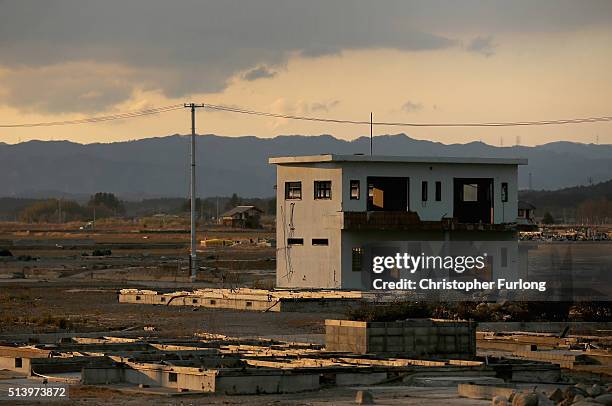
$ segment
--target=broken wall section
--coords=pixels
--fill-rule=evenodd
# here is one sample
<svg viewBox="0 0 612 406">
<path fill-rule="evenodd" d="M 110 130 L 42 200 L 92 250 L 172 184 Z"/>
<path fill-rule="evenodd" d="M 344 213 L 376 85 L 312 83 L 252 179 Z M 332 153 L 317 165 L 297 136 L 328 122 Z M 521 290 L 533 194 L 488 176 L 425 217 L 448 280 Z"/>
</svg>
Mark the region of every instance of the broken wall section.
<svg viewBox="0 0 612 406">
<path fill-rule="evenodd" d="M 325 343 L 327 351 L 346 352 L 361 354 L 393 354 L 398 356 L 407 357 L 446 358 L 470 359 L 476 356 L 476 323 L 468 321 L 454 321 L 434 319 L 408 319 L 403 321 L 387 322 L 366 322 L 342 320 L 326 320 L 326 332 Z"/>
</svg>

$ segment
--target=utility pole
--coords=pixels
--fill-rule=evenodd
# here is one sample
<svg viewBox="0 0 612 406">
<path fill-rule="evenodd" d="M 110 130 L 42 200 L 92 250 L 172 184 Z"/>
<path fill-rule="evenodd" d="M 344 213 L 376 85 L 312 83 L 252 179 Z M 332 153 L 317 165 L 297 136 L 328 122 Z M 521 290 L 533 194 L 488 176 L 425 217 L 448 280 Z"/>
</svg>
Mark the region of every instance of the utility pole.
<svg viewBox="0 0 612 406">
<path fill-rule="evenodd" d="M 196 125 L 196 109 L 205 107 L 203 104 L 185 103 L 183 107 L 191 109 L 191 142 L 190 155 L 191 161 L 190 194 L 190 216 L 191 220 L 190 241 L 190 280 L 195 283 L 197 266 L 196 241 L 196 189 L 195 185 L 196 179 L 195 167 L 196 165 L 195 157 L 196 151 L 195 147 Z"/>
<path fill-rule="evenodd" d="M 373 114 L 371 111 L 370 118 L 370 154 L 372 157 L 373 153 Z"/>
<path fill-rule="evenodd" d="M 532 174 L 533 173 L 529 172 L 529 190 L 533 190 L 532 179 Z"/>
</svg>

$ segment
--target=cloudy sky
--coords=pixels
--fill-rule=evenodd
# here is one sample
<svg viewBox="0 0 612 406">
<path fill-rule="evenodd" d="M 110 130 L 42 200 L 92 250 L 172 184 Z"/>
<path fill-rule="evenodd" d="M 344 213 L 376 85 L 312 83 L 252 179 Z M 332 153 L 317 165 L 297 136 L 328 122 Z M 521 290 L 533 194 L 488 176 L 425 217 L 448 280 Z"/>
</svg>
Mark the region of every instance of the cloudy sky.
<svg viewBox="0 0 612 406">
<path fill-rule="evenodd" d="M 260 111 L 362 120 L 369 119 L 370 110 L 377 121 L 430 122 L 462 122 L 535 120 L 612 115 L 612 0 L 548 0 L 510 1 L 432 0 L 426 1 L 392 0 L 369 1 L 351 0 L 47 0 L 0 0 L 0 124 L 6 124 L 74 119 L 193 101 L 244 107 Z M 0 129 L 0 141 L 12 143 L 32 139 L 67 139 L 83 142 L 106 142 L 188 132 L 190 123 L 187 110 L 146 118 L 91 125 L 19 129 Z M 376 134 L 406 132 L 413 137 L 448 142 L 483 141 L 495 145 L 521 143 L 528 146 L 558 140 L 612 143 L 612 123 L 584 125 L 493 129 L 419 129 L 375 128 Z M 198 132 L 226 135 L 332 134 L 349 140 L 369 133 L 369 128 L 282 120 L 205 111 L 199 113 Z"/>
</svg>

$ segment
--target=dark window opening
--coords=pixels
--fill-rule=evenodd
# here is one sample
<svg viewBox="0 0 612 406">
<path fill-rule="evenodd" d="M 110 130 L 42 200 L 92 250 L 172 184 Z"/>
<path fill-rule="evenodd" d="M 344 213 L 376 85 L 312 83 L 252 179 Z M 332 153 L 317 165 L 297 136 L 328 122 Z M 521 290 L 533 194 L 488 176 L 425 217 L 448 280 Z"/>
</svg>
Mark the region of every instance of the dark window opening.
<svg viewBox="0 0 612 406">
<path fill-rule="evenodd" d="M 192 299 L 192 303 L 195 304 L 199 303 L 198 302 L 198 300 L 196 299 Z"/>
<path fill-rule="evenodd" d="M 422 201 L 424 201 L 424 202 L 428 200 L 428 182 L 426 181 L 422 181 Z"/>
<path fill-rule="evenodd" d="M 508 250 L 506 247 L 502 247 L 501 250 L 501 267 L 505 267 L 504 268 L 508 267 Z"/>
<path fill-rule="evenodd" d="M 368 191 L 367 211 L 408 211 L 408 178 L 404 177 L 367 177 Z"/>
<path fill-rule="evenodd" d="M 246 307 L 252 307 L 252 303 L 251 301 L 247 301 L 246 303 Z"/>
<path fill-rule="evenodd" d="M 441 181 L 436 181 L 435 184 L 435 200 L 437 201 L 441 201 L 442 199 L 442 185 Z"/>
<path fill-rule="evenodd" d="M 137 294 L 136 299 L 137 301 L 141 300 L 141 296 L 138 296 Z"/>
<path fill-rule="evenodd" d="M 331 186 L 332 182 L 330 181 L 314 181 L 314 198 L 317 199 L 331 199 Z"/>
<path fill-rule="evenodd" d="M 287 245 L 303 245 L 304 243 L 304 242 L 303 238 L 288 238 L 287 241 Z"/>
<path fill-rule="evenodd" d="M 326 238 L 313 238 L 312 241 L 312 245 L 328 246 L 328 239 Z"/>
<path fill-rule="evenodd" d="M 493 221 L 493 216 L 494 206 L 492 197 L 493 195 L 493 178 L 454 178 L 454 199 L 453 216 L 461 223 L 474 223 L 491 224 Z"/>
<path fill-rule="evenodd" d="M 302 198 L 302 193 L 301 182 L 297 181 L 298 182 L 285 182 L 285 199 L 296 199 L 298 200 Z"/>
<path fill-rule="evenodd" d="M 177 373 L 170 372 L 168 378 L 169 382 L 177 382 Z"/>
<path fill-rule="evenodd" d="M 23 366 L 22 358 L 15 358 L 15 368 L 22 368 Z"/>
<path fill-rule="evenodd" d="M 350 183 L 350 199 L 353 200 L 359 200 L 360 198 L 360 181 L 358 180 L 351 180 Z"/>
<path fill-rule="evenodd" d="M 166 302 L 166 298 L 164 297 L 162 297 L 160 298 L 161 302 Z"/>
<path fill-rule="evenodd" d="M 357 248 L 353 248 L 352 251 L 352 271 L 355 272 L 359 272 L 362 270 L 363 254 L 363 249 L 359 247 Z"/>
<path fill-rule="evenodd" d="M 210 304 L 212 305 L 216 305 L 216 300 L 210 300 Z"/>
<path fill-rule="evenodd" d="M 501 198 L 502 202 L 508 202 L 508 183 L 504 182 L 501 185 Z"/>
</svg>

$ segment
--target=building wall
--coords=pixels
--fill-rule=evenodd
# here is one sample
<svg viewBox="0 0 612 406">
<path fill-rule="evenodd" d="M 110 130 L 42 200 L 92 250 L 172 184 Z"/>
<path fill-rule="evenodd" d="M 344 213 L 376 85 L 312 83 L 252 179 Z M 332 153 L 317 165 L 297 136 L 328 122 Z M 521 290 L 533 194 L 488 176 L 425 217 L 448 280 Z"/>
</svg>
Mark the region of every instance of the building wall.
<svg viewBox="0 0 612 406">
<path fill-rule="evenodd" d="M 409 210 L 417 212 L 422 221 L 438 221 L 443 217 L 453 217 L 454 187 L 454 178 L 493 178 L 494 209 L 493 220 L 496 224 L 517 222 L 517 165 L 397 163 L 375 162 L 362 163 L 344 162 L 340 163 L 326 162 L 325 163 L 277 164 L 277 286 L 283 288 L 332 288 L 355 289 L 361 286 L 359 273 L 351 270 L 351 258 L 352 248 L 361 244 L 383 240 L 444 239 L 443 233 L 425 235 L 403 232 L 343 232 L 343 211 L 367 211 L 367 177 L 409 177 L 408 199 Z M 328 200 L 314 200 L 314 180 L 332 180 L 332 198 Z M 285 200 L 285 182 L 302 181 L 302 200 Z M 350 200 L 350 180 L 360 180 L 360 200 Z M 421 181 L 428 181 L 428 198 L 426 202 L 421 201 Z M 435 201 L 435 181 L 442 181 L 442 198 L 440 202 Z M 501 182 L 508 182 L 508 202 L 501 202 Z M 312 238 L 328 238 L 329 246 L 312 246 Z M 304 238 L 304 244 L 288 246 L 287 238 Z"/>
<path fill-rule="evenodd" d="M 489 250 L 487 252 L 492 262 L 492 278 L 514 276 L 521 276 L 516 274 L 519 268 L 518 242 L 516 232 L 478 231 L 435 231 L 421 232 L 399 231 L 342 231 L 341 243 L 342 247 L 341 259 L 342 275 L 342 289 L 363 289 L 362 273 L 352 270 L 352 248 L 363 247 L 368 244 L 375 243 L 401 241 L 485 241 L 506 242 L 502 247 L 506 249 L 507 265 L 503 268 L 500 262 L 502 245 L 496 246 L 493 251 Z"/>
<path fill-rule="evenodd" d="M 365 211 L 367 207 L 367 178 L 372 176 L 389 177 L 409 177 L 409 209 L 418 213 L 422 221 L 438 221 L 443 217 L 453 217 L 454 186 L 453 178 L 493 178 L 494 204 L 494 224 L 516 222 L 518 208 L 517 185 L 517 165 L 434 164 L 420 163 L 343 163 L 342 177 L 343 183 L 342 211 Z M 360 180 L 361 195 L 359 200 L 350 200 L 350 180 Z M 439 203 L 435 201 L 435 181 L 442 181 L 442 199 Z M 428 199 L 425 203 L 421 199 L 421 181 L 428 181 Z M 508 182 L 508 202 L 501 202 L 501 182 Z"/>
<path fill-rule="evenodd" d="M 0 370 L 8 370 L 23 373 L 29 376 L 31 372 L 31 359 L 26 357 L 6 356 L 0 356 Z M 21 367 L 16 367 L 16 359 L 21 357 Z"/>
<path fill-rule="evenodd" d="M 341 320 L 326 320 L 326 329 L 325 346 L 327 351 L 337 351 L 361 354 L 392 354 L 407 358 L 419 357 L 436 358 L 449 358 L 470 359 L 476 356 L 476 323 L 465 321 L 456 321 L 429 319 L 410 319 L 405 321 L 387 322 L 368 322 Z"/>
<path fill-rule="evenodd" d="M 277 165 L 277 286 L 285 288 L 337 288 L 341 286 L 340 273 L 340 236 L 342 221 L 341 205 L 342 197 L 342 180 L 341 169 L 334 164 L 323 163 L 317 164 L 288 166 L 284 165 Z M 331 199 L 314 200 L 314 180 L 321 181 L 330 180 L 332 184 Z M 302 181 L 302 200 L 285 200 L 285 182 Z M 328 246 L 312 246 L 312 238 L 328 238 Z M 304 244 L 288 246 L 287 238 L 304 238 Z"/>
</svg>

